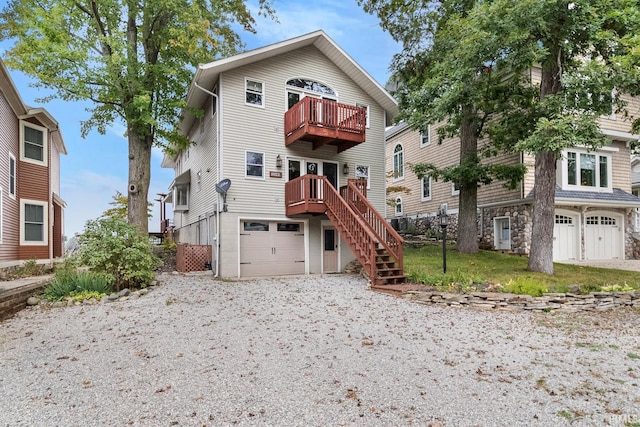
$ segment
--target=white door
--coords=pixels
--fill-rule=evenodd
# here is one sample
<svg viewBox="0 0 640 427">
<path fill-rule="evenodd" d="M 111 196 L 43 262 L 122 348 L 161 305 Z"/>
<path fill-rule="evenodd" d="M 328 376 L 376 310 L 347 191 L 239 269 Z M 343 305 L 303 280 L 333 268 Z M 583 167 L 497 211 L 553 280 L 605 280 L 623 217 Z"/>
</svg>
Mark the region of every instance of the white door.
<svg viewBox="0 0 640 427">
<path fill-rule="evenodd" d="M 586 217 L 585 234 L 586 258 L 591 260 L 606 259 L 622 259 L 621 248 L 621 231 L 620 220 L 616 217 L 605 215 L 592 215 Z"/>
<path fill-rule="evenodd" d="M 510 221 L 510 220 L 507 216 L 507 218 L 495 218 L 494 221 L 495 245 L 497 250 L 511 250 Z"/>
<path fill-rule="evenodd" d="M 578 226 L 577 228 L 578 218 L 574 215 L 567 215 L 556 212 L 553 236 L 553 261 L 574 260 L 578 259 Z"/>
<path fill-rule="evenodd" d="M 305 274 L 304 223 L 251 220 L 241 221 L 240 242 L 240 277 L 267 276 L 298 274 Z"/>
</svg>

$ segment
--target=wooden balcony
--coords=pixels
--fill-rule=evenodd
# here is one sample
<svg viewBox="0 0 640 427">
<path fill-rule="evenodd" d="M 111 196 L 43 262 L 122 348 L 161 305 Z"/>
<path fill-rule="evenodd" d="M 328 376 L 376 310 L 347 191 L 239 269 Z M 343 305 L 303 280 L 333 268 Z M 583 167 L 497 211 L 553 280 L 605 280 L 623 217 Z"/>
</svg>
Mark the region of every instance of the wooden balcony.
<svg viewBox="0 0 640 427">
<path fill-rule="evenodd" d="M 324 181 L 326 177 L 322 176 L 307 174 L 285 183 L 285 192 L 286 216 L 294 216 L 302 214 L 324 214 L 326 210 L 324 203 Z"/>
<path fill-rule="evenodd" d="M 285 145 L 288 146 L 299 141 L 307 141 L 312 142 L 314 150 L 327 145 L 333 145 L 337 147 L 338 153 L 353 147 L 365 141 L 366 113 L 366 108 L 343 104 L 333 101 L 309 97 L 305 97 L 285 112 L 284 130 L 285 134 Z"/>
</svg>

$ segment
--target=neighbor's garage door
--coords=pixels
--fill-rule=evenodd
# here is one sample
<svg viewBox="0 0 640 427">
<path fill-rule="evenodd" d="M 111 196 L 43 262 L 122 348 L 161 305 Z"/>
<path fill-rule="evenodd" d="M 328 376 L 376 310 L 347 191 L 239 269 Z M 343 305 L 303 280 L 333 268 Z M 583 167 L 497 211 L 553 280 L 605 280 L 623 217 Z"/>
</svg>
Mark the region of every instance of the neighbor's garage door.
<svg viewBox="0 0 640 427">
<path fill-rule="evenodd" d="M 578 215 L 573 215 L 566 213 L 556 213 L 553 236 L 553 261 L 570 260 L 574 260 L 578 259 Z"/>
<path fill-rule="evenodd" d="M 585 226 L 585 237 L 586 259 L 596 260 L 599 259 L 622 259 L 621 237 L 622 229 L 620 221 L 617 217 L 605 215 L 592 215 L 586 217 Z"/>
<path fill-rule="evenodd" d="M 304 227 L 303 223 L 252 220 L 252 221 L 241 221 L 240 242 L 240 273 L 241 277 L 286 275 L 291 274 L 305 274 Z"/>
</svg>

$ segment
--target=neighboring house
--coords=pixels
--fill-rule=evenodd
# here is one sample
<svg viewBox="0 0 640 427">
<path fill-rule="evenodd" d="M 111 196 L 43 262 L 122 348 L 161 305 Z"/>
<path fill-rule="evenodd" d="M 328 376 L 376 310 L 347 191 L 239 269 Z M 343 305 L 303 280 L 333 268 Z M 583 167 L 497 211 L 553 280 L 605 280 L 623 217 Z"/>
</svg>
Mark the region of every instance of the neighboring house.
<svg viewBox="0 0 640 427">
<path fill-rule="evenodd" d="M 397 111 L 397 104 L 390 95 L 321 30 L 302 36 L 198 66 L 187 96 L 188 106 L 205 111 L 201 118 L 186 110 L 179 129 L 195 144 L 173 156 L 165 156 L 162 166 L 175 169 L 175 178 L 165 201 L 173 203 L 174 236 L 177 242 L 213 246 L 213 272 L 224 277 L 243 277 L 271 275 L 339 272 L 356 257 L 369 269 L 377 266 L 375 283 L 402 282 L 401 238 L 384 221 L 385 196 L 384 130 Z M 336 191 L 343 186 L 343 199 Z M 359 195 L 366 192 L 366 200 Z"/>
<path fill-rule="evenodd" d="M 35 258 L 40 261 L 50 261 L 63 255 L 63 211 L 67 204 L 60 198 L 60 154 L 68 154 L 56 120 L 44 108 L 33 108 L 25 105 L 2 61 L 0 63 L 0 266 L 18 265 L 19 261 Z"/>
<path fill-rule="evenodd" d="M 566 149 L 557 163 L 557 186 L 555 194 L 555 220 L 553 250 L 553 260 L 610 259 L 640 259 L 639 242 L 634 236 L 637 210 L 640 206 L 640 200 L 632 194 L 632 174 L 629 165 L 631 143 L 640 137 L 629 133 L 631 123 L 613 114 L 599 119 L 602 131 L 610 140 L 610 144 L 596 151 L 590 151 L 583 147 Z M 423 232 L 431 229 L 439 231 L 437 216 L 442 206 L 451 217 L 450 235 L 455 235 L 457 222 L 459 192 L 451 182 L 437 182 L 429 177 L 419 180 L 407 167 L 408 163 L 431 163 L 441 167 L 459 164 L 459 146 L 457 139 L 449 138 L 440 145 L 435 127 L 431 125 L 428 136 L 411 129 L 404 122 L 387 130 L 386 137 L 387 170 L 389 174 L 387 185 L 407 188 L 411 192 L 393 192 L 388 196 L 395 205 L 395 211 L 387 217 L 397 228 Z M 523 164 L 527 166 L 527 174 L 516 190 L 507 190 L 500 181 L 478 188 L 478 202 L 479 238 L 482 247 L 522 254 L 530 254 L 534 181 L 534 157 L 523 153 L 500 156 L 489 161 L 506 164 Z M 632 100 L 629 107 L 635 116 L 640 109 L 638 100 Z"/>
</svg>

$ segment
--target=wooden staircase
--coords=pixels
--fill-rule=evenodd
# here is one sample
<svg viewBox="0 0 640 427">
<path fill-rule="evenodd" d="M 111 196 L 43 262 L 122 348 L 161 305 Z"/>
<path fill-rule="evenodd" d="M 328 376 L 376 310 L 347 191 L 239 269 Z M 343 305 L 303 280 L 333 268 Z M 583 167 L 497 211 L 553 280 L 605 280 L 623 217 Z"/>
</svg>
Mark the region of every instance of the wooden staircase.
<svg viewBox="0 0 640 427">
<path fill-rule="evenodd" d="M 374 208 L 366 198 L 366 181 L 349 179 L 347 185 L 340 189 L 340 194 L 327 180 L 323 180 L 323 191 L 326 214 L 337 229 L 370 277 L 372 286 L 406 284 L 406 277 L 403 272 L 403 239 Z"/>
</svg>

